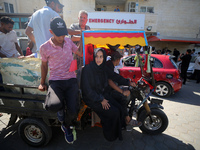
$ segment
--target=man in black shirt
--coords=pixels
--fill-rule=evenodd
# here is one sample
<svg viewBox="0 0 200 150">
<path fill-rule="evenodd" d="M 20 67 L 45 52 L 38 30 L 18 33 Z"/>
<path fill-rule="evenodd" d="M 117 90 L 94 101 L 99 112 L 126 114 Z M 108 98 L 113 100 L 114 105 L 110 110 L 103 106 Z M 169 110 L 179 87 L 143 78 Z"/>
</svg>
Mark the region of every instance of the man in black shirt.
<svg viewBox="0 0 200 150">
<path fill-rule="evenodd" d="M 180 60 L 182 60 L 181 71 L 181 76 L 183 79 L 183 84 L 185 84 L 187 76 L 187 72 L 191 58 L 191 49 L 189 49 L 186 51 L 186 55 L 182 55 L 179 59 Z"/>
<path fill-rule="evenodd" d="M 174 57 L 175 56 L 173 59 L 176 63 L 178 58 L 178 57 L 180 54 L 180 53 L 175 47 L 173 53 Z"/>
</svg>

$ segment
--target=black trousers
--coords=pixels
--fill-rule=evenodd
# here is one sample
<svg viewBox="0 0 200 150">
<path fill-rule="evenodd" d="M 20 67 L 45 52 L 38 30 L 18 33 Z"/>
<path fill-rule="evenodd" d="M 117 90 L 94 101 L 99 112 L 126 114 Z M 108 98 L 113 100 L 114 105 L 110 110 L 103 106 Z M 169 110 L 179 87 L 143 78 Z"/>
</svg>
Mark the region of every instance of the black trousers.
<svg viewBox="0 0 200 150">
<path fill-rule="evenodd" d="M 122 140 L 122 134 L 121 127 L 122 118 L 124 118 L 124 116 L 122 114 L 123 109 L 121 105 L 114 99 L 110 96 L 106 94 L 104 97 L 105 99 L 109 100 L 110 108 L 107 110 L 103 109 L 101 103 L 102 102 L 97 102 L 94 104 L 90 106 L 91 105 L 87 105 L 89 106 L 94 110 L 99 117 L 100 117 L 103 130 L 104 137 L 109 141 L 113 141 L 119 138 L 119 140 Z"/>
<path fill-rule="evenodd" d="M 187 69 L 189 68 L 181 68 L 181 76 L 183 79 L 183 83 L 185 84 L 187 77 Z"/>
<path fill-rule="evenodd" d="M 111 95 L 121 106 L 123 111 L 122 112 L 122 116 L 124 116 L 122 119 L 122 127 L 126 127 L 126 124 L 125 117 L 128 116 L 127 107 L 127 97 L 120 93 L 115 90 L 113 90 L 111 91 Z"/>
<path fill-rule="evenodd" d="M 64 113 L 65 111 L 65 119 L 64 123 L 66 126 L 70 126 L 72 121 L 72 120 L 76 119 L 78 112 L 79 108 L 78 91 L 78 86 L 76 77 L 71 79 L 67 80 L 53 80 L 49 81 L 49 86 L 48 91 L 45 102 L 45 106 L 46 110 L 54 112 L 57 112 L 63 110 Z"/>
</svg>

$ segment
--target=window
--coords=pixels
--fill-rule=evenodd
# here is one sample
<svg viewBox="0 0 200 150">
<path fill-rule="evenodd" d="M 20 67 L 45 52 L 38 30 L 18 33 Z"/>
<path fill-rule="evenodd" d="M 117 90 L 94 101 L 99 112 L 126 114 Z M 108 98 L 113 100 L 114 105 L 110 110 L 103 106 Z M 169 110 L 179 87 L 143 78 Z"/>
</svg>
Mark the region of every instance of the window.
<svg viewBox="0 0 200 150">
<path fill-rule="evenodd" d="M 147 7 L 147 12 L 152 13 L 154 13 L 154 8 L 152 7 Z"/>
<path fill-rule="evenodd" d="M 15 22 L 13 28 L 14 29 L 20 29 L 20 23 L 19 18 L 10 18 Z"/>
<path fill-rule="evenodd" d="M 10 12 L 10 13 L 14 13 L 14 9 L 13 4 L 9 4 Z"/>
<path fill-rule="evenodd" d="M 145 12 L 154 13 L 154 7 L 150 7 L 142 6 L 140 8 L 140 12 Z"/>
<path fill-rule="evenodd" d="M 163 63 L 162 65 L 161 61 L 156 58 L 154 58 L 153 65 L 154 68 L 163 68 Z"/>
<path fill-rule="evenodd" d="M 28 17 L 12 17 L 11 19 L 15 22 L 13 28 L 14 29 L 25 29 L 27 25 L 26 23 L 28 22 Z"/>
<path fill-rule="evenodd" d="M 136 2 L 129 2 L 128 5 L 128 11 L 131 12 L 138 12 L 138 3 Z"/>
<path fill-rule="evenodd" d="M 22 29 L 26 29 L 28 20 L 29 19 L 24 17 L 22 18 L 21 19 L 21 27 Z"/>
<path fill-rule="evenodd" d="M 4 2 L 5 12 L 8 13 L 9 13 L 9 10 L 8 3 Z"/>
<path fill-rule="evenodd" d="M 142 7 L 144 6 L 140 7 L 140 12 L 146 12 L 146 7 Z"/>
<path fill-rule="evenodd" d="M 13 4 L 8 3 L 4 2 L 5 12 L 6 13 L 14 13 L 14 9 Z"/>
</svg>

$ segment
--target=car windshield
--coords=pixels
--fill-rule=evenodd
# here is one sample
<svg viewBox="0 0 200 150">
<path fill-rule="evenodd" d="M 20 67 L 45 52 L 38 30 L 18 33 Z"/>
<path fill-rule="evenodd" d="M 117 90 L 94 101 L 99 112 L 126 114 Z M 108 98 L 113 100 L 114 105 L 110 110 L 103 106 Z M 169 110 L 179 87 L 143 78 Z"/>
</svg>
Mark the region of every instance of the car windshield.
<svg viewBox="0 0 200 150">
<path fill-rule="evenodd" d="M 135 59 L 134 61 L 135 56 L 136 55 L 132 56 L 129 56 L 125 58 L 123 58 L 124 66 L 130 66 L 135 67 Z M 152 57 L 153 59 L 152 64 L 154 69 L 155 68 L 163 68 L 163 63 L 162 65 L 161 61 L 154 57 Z M 143 56 L 142 59 L 143 64 L 146 59 L 146 56 L 145 55 L 141 55 Z"/>
</svg>

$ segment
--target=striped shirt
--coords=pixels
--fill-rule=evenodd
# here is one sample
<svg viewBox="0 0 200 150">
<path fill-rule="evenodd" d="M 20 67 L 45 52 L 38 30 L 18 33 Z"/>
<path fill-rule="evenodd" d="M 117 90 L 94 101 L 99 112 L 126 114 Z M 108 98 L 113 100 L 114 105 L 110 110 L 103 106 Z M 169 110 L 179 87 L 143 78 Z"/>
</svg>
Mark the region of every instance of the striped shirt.
<svg viewBox="0 0 200 150">
<path fill-rule="evenodd" d="M 50 75 L 49 80 L 67 80 L 71 78 L 76 78 L 75 72 L 69 72 L 69 70 L 72 60 L 73 62 L 73 57 L 72 53 L 75 53 L 78 49 L 77 47 L 69 38 L 65 37 L 64 42 L 63 48 L 59 47 L 61 46 L 56 46 L 52 41 L 51 39 L 50 39 L 42 45 L 41 45 L 40 49 L 41 59 L 43 62 L 48 62 L 49 69 L 50 71 Z"/>
</svg>

